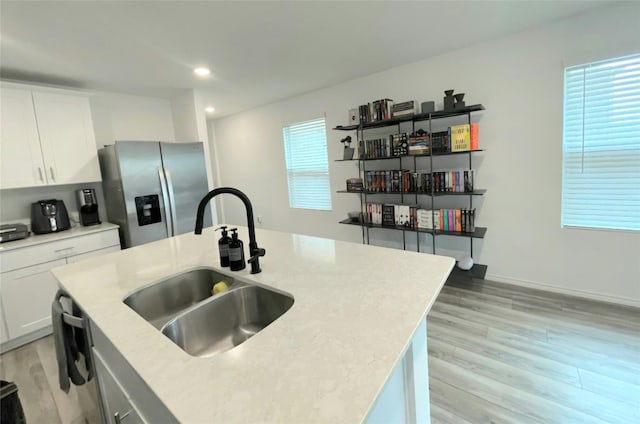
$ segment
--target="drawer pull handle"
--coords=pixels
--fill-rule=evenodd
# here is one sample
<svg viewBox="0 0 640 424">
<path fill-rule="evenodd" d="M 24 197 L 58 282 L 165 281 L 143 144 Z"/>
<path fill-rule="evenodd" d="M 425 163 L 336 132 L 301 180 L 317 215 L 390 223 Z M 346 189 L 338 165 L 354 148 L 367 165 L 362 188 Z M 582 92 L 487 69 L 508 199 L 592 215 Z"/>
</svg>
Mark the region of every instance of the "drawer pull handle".
<svg viewBox="0 0 640 424">
<path fill-rule="evenodd" d="M 74 249 L 73 245 L 72 247 L 70 247 L 54 250 L 55 253 L 58 253 L 68 251 Z"/>
<path fill-rule="evenodd" d="M 119 412 L 114 413 L 114 416 L 115 424 L 121 424 L 123 420 L 129 416 L 132 411 L 133 410 L 130 410 L 124 414 L 121 417 Z"/>
</svg>

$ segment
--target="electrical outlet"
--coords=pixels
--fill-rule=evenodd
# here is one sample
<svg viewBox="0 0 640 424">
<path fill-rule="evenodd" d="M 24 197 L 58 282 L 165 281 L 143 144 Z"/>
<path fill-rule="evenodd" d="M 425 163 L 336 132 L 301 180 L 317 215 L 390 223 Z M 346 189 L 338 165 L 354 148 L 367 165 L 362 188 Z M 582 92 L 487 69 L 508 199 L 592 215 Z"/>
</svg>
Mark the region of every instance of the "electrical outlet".
<svg viewBox="0 0 640 424">
<path fill-rule="evenodd" d="M 263 216 L 261 215 L 257 215 L 257 222 L 260 224 L 264 223 L 263 222 Z"/>
</svg>

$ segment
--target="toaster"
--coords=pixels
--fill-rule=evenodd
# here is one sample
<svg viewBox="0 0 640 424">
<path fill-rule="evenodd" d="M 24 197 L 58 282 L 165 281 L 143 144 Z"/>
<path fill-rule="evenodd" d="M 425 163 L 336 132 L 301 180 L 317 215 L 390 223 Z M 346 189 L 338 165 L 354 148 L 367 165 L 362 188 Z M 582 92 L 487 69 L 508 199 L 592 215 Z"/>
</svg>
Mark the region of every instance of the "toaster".
<svg viewBox="0 0 640 424">
<path fill-rule="evenodd" d="M 29 232 L 27 226 L 21 223 L 12 224 L 0 225 L 0 243 L 2 243 L 10 241 L 23 239 L 29 236 Z"/>
<path fill-rule="evenodd" d="M 68 230 L 70 227 L 70 222 L 67 210 L 62 200 L 52 199 L 47 200 L 40 200 L 31 204 L 31 229 L 34 234 L 44 234 Z"/>
</svg>

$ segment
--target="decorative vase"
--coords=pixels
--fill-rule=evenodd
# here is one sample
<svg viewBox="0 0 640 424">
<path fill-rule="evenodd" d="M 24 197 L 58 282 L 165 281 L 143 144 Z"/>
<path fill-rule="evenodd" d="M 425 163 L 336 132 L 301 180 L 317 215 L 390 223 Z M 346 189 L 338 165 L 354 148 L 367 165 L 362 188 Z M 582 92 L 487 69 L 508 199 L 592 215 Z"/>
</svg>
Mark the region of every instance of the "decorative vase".
<svg viewBox="0 0 640 424">
<path fill-rule="evenodd" d="M 355 150 L 354 148 L 346 147 L 345 147 L 343 151 L 343 160 L 349 160 L 353 159 L 354 154 Z"/>
<path fill-rule="evenodd" d="M 463 101 L 465 94 L 466 93 L 459 93 L 454 95 L 455 101 L 454 108 L 457 109 L 461 109 L 465 107 L 465 102 Z"/>
<path fill-rule="evenodd" d="M 444 102 L 444 110 L 447 111 L 451 111 L 454 109 L 455 105 L 455 99 L 453 95 L 454 90 L 445 90 L 445 96 L 443 100 Z"/>
</svg>

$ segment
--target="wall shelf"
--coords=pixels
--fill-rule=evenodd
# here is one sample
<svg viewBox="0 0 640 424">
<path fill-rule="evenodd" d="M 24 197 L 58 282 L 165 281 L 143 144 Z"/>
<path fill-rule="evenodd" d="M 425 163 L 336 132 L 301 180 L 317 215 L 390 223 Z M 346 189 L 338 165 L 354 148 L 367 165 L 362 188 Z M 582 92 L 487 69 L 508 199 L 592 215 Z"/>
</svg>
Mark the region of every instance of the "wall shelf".
<svg viewBox="0 0 640 424">
<path fill-rule="evenodd" d="M 487 151 L 484 149 L 477 149 L 473 150 L 455 152 L 435 153 L 431 154 L 417 155 L 410 155 L 394 156 L 374 158 L 366 158 L 344 159 L 336 159 L 335 162 L 357 162 L 370 161 L 393 160 L 400 160 L 404 158 L 417 158 L 422 157 L 443 156 L 447 156 L 474 153 Z"/>
<path fill-rule="evenodd" d="M 358 194 L 362 205 L 369 204 L 368 197 L 375 196 L 377 200 L 384 195 L 400 195 L 400 205 L 419 205 L 418 200 L 426 198 L 431 200 L 429 206 L 423 209 L 437 211 L 434 199 L 447 197 L 468 199 L 468 209 L 473 211 L 473 198 L 486 195 L 487 189 L 474 189 L 468 192 L 435 191 L 433 182 L 428 185 L 430 191 L 380 191 L 367 189 L 369 171 L 399 171 L 390 169 L 380 170 L 379 165 L 373 170 L 366 168 L 372 162 L 399 161 L 395 164 L 407 168 L 410 173 L 416 173 L 418 168 L 417 158 L 428 158 L 429 173 L 439 172 L 435 166 L 438 157 L 468 155 L 468 169 L 473 170 L 472 159 L 475 153 L 484 152 L 484 149 L 478 149 L 454 152 L 431 152 L 427 154 L 372 157 L 359 157 L 367 155 L 357 150 L 364 145 L 365 131 L 376 128 L 395 127 L 398 133 L 402 132 L 400 127 L 404 123 L 411 123 L 411 131 L 415 132 L 415 122 L 428 122 L 428 133 L 432 133 L 432 120 L 466 116 L 468 124 L 471 124 L 471 113 L 485 110 L 483 105 L 479 104 L 452 111 L 440 111 L 422 114 L 417 114 L 384 120 L 345 126 L 336 126 L 333 130 L 344 131 L 356 131 L 356 159 L 338 159 L 334 162 L 357 162 L 359 175 L 366 187 L 361 191 L 337 190 L 337 193 Z M 390 230 L 402 232 L 403 249 L 407 249 L 406 234 L 416 233 L 416 250 L 421 251 L 419 234 L 431 234 L 432 253 L 437 253 L 436 238 L 443 236 L 469 239 L 469 254 L 473 259 L 473 239 L 484 239 L 488 228 L 474 226 L 474 232 L 446 231 L 427 228 L 419 228 L 397 225 L 385 225 L 358 220 L 346 219 L 338 222 L 341 224 L 362 227 L 362 241 L 366 244 L 370 243 L 370 231 Z M 488 268 L 487 265 L 476 264 L 470 270 L 465 271 L 455 267 L 450 275 L 459 280 L 474 278 L 484 278 Z M 406 190 L 407 184 L 401 182 L 400 188 Z M 386 151 L 387 156 L 392 151 L 389 146 Z M 415 190 L 422 186 L 409 186 Z M 471 225 L 467 221 L 463 221 L 463 225 Z M 404 196 L 412 196 L 411 201 Z M 373 150 L 378 153 L 386 150 Z M 386 187 L 378 185 L 374 188 Z M 375 204 L 385 203 L 376 201 Z M 455 223 L 460 225 L 460 220 Z M 434 218 L 436 212 L 432 212 Z"/>
<path fill-rule="evenodd" d="M 425 228 L 415 228 L 400 226 L 394 226 L 378 224 L 366 223 L 359 221 L 353 221 L 349 219 L 346 219 L 338 222 L 341 224 L 359 226 L 363 227 L 383 229 L 410 232 L 424 233 L 436 235 L 460 237 L 471 237 L 481 239 L 486 235 L 487 228 L 483 227 L 475 227 L 475 232 L 457 232 L 436 230 L 432 230 Z"/>
<path fill-rule="evenodd" d="M 413 191 L 405 192 L 389 192 L 367 191 L 368 190 L 359 191 L 337 190 L 336 193 L 366 194 L 367 195 L 420 195 L 437 197 L 442 196 L 482 196 L 486 193 L 487 189 L 478 189 L 471 192 L 435 192 L 431 193 L 427 192 L 417 192 Z"/>
<path fill-rule="evenodd" d="M 426 121 L 435 119 L 448 118 L 458 116 L 463 116 L 473 112 L 481 111 L 485 109 L 481 104 L 464 107 L 458 110 L 450 111 L 437 111 L 429 113 L 419 114 L 415 114 L 387 120 L 383 120 L 346 126 L 336 126 L 333 130 L 346 131 L 351 131 L 361 129 L 366 129 L 379 128 L 397 125 L 404 122 L 412 122 Z"/>
</svg>

